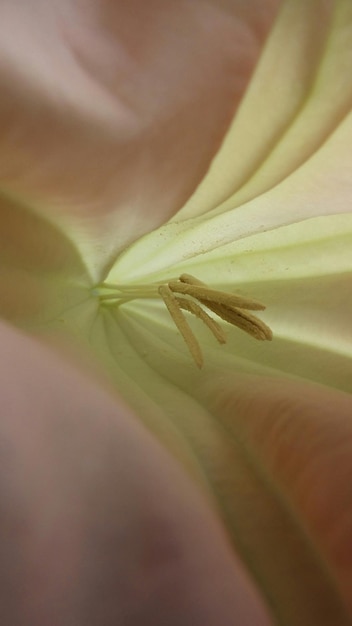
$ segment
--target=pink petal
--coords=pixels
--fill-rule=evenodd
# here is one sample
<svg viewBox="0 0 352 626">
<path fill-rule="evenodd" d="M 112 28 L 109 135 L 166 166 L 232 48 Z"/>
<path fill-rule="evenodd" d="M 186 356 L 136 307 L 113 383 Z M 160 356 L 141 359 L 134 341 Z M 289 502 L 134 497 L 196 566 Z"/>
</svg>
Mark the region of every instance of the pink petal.
<svg viewBox="0 0 352 626">
<path fill-rule="evenodd" d="M 20 4 L 7 0 L 0 6 L 0 83 L 2 95 L 0 106 L 1 143 L 0 148 L 0 180 L 7 189 L 43 207 L 81 215 L 97 215 L 118 211 L 118 216 L 113 220 L 115 241 L 121 245 L 163 221 L 183 204 L 205 172 L 244 90 L 279 1 L 255 2 L 247 11 L 241 3 L 158 0 L 133 0 L 129 2 L 104 0 L 35 0 Z"/>
<path fill-rule="evenodd" d="M 2 623 L 58 626 L 75 622 L 95 626 L 113 626 L 124 623 L 156 626 L 193 624 L 197 626 L 232 626 L 239 619 L 242 626 L 268 626 L 270 622 L 265 609 L 230 547 L 209 503 L 121 402 L 90 377 L 79 373 L 35 342 L 1 324 L 1 415 L 0 426 L 2 447 L 0 504 L 2 596 L 0 614 Z"/>
<path fill-rule="evenodd" d="M 276 595 L 278 606 L 289 589 L 294 596 L 300 586 L 301 600 L 296 607 L 296 620 L 289 621 L 290 608 L 286 601 L 284 609 L 288 612 L 285 623 L 305 624 L 309 612 L 323 607 L 328 597 L 335 597 L 336 607 L 341 597 L 352 615 L 352 495 L 351 486 L 352 464 L 352 401 L 349 395 L 288 379 L 238 375 L 234 377 L 224 374 L 204 381 L 197 393 L 203 404 L 208 407 L 233 442 L 233 467 L 229 458 L 227 481 L 219 485 L 219 498 L 237 505 L 238 530 L 245 540 L 249 532 L 239 519 L 247 510 L 253 535 L 258 538 L 250 545 L 251 560 L 269 590 L 276 573 L 281 581 L 270 592 Z M 244 459 L 263 486 L 257 505 L 246 490 L 246 481 L 237 483 L 236 494 L 230 486 L 239 472 L 238 463 L 242 455 L 242 466 Z M 321 571 L 315 580 L 317 595 L 304 596 L 308 586 L 315 583 L 312 577 L 308 583 L 307 553 Z M 327 611 L 326 616 L 310 623 L 343 624 L 348 623 L 347 619 Z M 264 545 L 271 547 L 273 562 L 265 564 L 261 560 Z M 290 535 L 284 538 L 282 510 L 290 523 Z M 270 521 L 263 515 L 265 500 L 274 502 L 269 512 Z M 319 578 L 330 590 L 324 598 L 319 591 Z"/>
</svg>

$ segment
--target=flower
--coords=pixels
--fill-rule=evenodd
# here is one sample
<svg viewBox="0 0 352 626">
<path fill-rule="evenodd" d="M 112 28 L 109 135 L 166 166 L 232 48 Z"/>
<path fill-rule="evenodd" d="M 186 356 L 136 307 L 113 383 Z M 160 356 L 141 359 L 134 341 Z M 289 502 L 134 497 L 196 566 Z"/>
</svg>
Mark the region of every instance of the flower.
<svg viewBox="0 0 352 626">
<path fill-rule="evenodd" d="M 349 0 L 285 1 L 241 104 L 206 175 L 201 178 L 221 134 L 215 123 L 208 135 L 204 156 L 194 149 L 208 117 L 202 117 L 193 135 L 179 142 L 172 125 L 155 106 L 172 98 L 162 90 L 169 62 L 174 62 L 176 76 L 182 64 L 175 55 L 172 42 L 164 48 L 171 51 L 166 63 L 157 54 L 161 82 L 152 83 L 159 98 L 143 101 L 144 117 L 127 105 L 141 86 L 135 83 L 121 95 L 120 134 L 109 141 L 109 124 L 114 121 L 116 102 L 106 86 L 111 78 L 103 72 L 99 84 L 77 72 L 65 48 L 60 51 L 64 83 L 54 87 L 61 92 L 69 115 L 62 122 L 64 138 L 77 131 L 79 146 L 58 176 L 54 160 L 40 168 L 46 150 L 44 133 L 56 107 L 44 107 L 43 137 L 38 136 L 31 170 L 20 169 L 18 153 L 5 171 L 1 205 L 2 317 L 63 349 L 71 344 L 102 371 L 139 417 L 214 500 L 234 544 L 259 585 L 277 620 L 286 624 L 349 624 L 351 561 L 345 554 L 351 538 L 349 480 L 350 474 L 352 343 L 350 318 L 352 255 L 351 175 L 351 114 L 352 92 L 350 78 L 352 11 Z M 200 281 L 224 294 L 235 293 L 242 301 L 253 299 L 267 306 L 254 323 L 255 328 L 273 329 L 274 341 L 260 341 L 218 319 L 216 310 L 206 307 L 226 335 L 226 344 L 219 346 L 208 326 L 189 312 L 180 316 L 186 321 L 185 342 L 167 308 L 170 285 L 173 302 L 191 281 Z M 100 57 L 81 47 L 91 27 L 90 13 L 84 30 L 72 33 L 69 18 L 75 6 L 68 1 L 59 12 L 71 53 L 81 67 L 100 71 L 99 60 L 111 52 L 112 39 L 98 39 Z M 34 95 L 40 95 L 53 61 L 38 60 L 38 51 L 31 47 L 25 74 L 20 67 L 20 79 L 35 84 Z M 160 163 L 158 187 L 148 173 L 151 168 L 146 151 L 139 157 L 139 136 L 155 142 Z M 64 210 L 74 188 L 83 207 L 89 201 L 90 221 Z M 178 162 L 177 149 L 170 150 L 173 140 L 179 150 L 196 157 L 194 167 L 183 166 L 175 184 L 172 169 Z M 99 121 L 85 145 L 78 112 Z M 86 109 L 80 111 L 64 80 L 78 81 Z M 105 158 L 87 181 L 87 166 L 94 150 Z M 51 216 L 46 206 L 58 184 L 63 194 Z M 198 14 L 187 8 L 191 28 L 205 28 L 208 5 L 202 24 Z M 227 48 L 232 40 L 224 25 L 229 16 L 214 9 L 219 31 L 225 28 Z M 76 158 L 81 159 L 83 177 L 78 187 L 70 171 Z M 224 128 L 231 108 L 221 113 L 217 98 L 210 104 Z M 125 146 L 127 164 L 114 154 L 116 142 Z M 188 350 L 198 343 L 204 359 L 204 367 L 198 351 L 193 361 Z M 110 210 L 118 187 L 121 199 L 119 211 Z M 174 111 L 187 117 L 187 96 Z M 135 191 L 127 177 L 135 160 Z M 129 65 L 122 58 L 118 71 L 123 79 Z M 231 76 L 230 52 L 226 58 L 229 66 L 218 82 Z M 122 171 L 117 184 L 109 182 L 118 166 Z M 232 107 L 237 86 L 226 92 Z M 203 298 L 190 300 L 205 311 Z M 215 76 L 218 64 L 216 54 L 210 69 Z M 19 153 L 25 165 L 27 142 Z M 141 63 L 142 49 L 136 48 L 136 62 Z M 102 200 L 102 214 L 97 213 L 98 197 Z M 159 7 L 160 24 L 167 16 Z M 198 123 L 194 115 L 184 126 Z M 182 37 L 189 42 L 189 32 L 182 30 Z"/>
</svg>

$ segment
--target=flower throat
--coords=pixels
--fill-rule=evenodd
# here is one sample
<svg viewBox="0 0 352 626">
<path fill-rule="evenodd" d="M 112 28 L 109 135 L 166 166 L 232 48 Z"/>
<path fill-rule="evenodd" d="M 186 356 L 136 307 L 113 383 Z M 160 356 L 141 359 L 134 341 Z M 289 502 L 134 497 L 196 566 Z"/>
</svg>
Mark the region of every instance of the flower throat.
<svg viewBox="0 0 352 626">
<path fill-rule="evenodd" d="M 202 321 L 220 344 L 226 343 L 226 336 L 222 326 L 208 313 L 211 312 L 231 325 L 236 326 L 258 340 L 272 340 L 272 331 L 263 321 L 247 311 L 265 310 L 265 306 L 254 300 L 220 290 L 212 289 L 203 282 L 189 274 L 182 274 L 178 279 L 174 279 L 162 284 L 158 283 L 147 285 L 116 285 L 108 283 L 103 283 L 94 288 L 93 293 L 98 296 L 102 304 L 110 306 L 118 306 L 135 299 L 162 299 L 172 319 L 183 338 L 195 363 L 200 369 L 203 365 L 204 359 L 200 345 L 189 324 L 185 312 L 193 315 Z"/>
</svg>

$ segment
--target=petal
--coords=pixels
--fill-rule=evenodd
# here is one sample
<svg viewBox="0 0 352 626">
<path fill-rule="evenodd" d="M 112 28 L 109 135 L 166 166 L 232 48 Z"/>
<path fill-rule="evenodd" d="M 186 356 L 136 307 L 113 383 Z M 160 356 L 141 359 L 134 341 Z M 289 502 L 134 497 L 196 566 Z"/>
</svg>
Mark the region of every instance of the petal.
<svg viewBox="0 0 352 626">
<path fill-rule="evenodd" d="M 108 280 L 140 280 L 197 256 L 205 260 L 208 252 L 245 237 L 311 218 L 351 212 L 352 186 L 350 172 L 352 133 L 352 95 L 349 71 L 352 52 L 350 32 L 352 28 L 352 8 L 349 0 L 340 0 L 335 3 L 307 2 L 286 2 L 243 102 L 223 145 L 208 174 L 188 205 L 175 216 L 172 221 L 138 242 L 119 260 Z M 291 44 L 291 49 L 282 58 L 283 67 L 276 73 L 278 52 L 286 38 Z M 298 86 L 300 95 L 296 104 L 292 94 L 292 80 Z M 321 6 L 322 29 L 316 29 L 316 11 Z M 268 89 L 268 75 L 274 79 L 273 89 Z M 296 44 L 303 37 L 306 42 L 302 49 Z M 323 35 L 326 47 L 323 55 L 321 40 Z M 251 154 L 246 157 L 246 145 Z M 259 123 L 258 142 L 256 131 Z M 243 181 L 237 181 L 237 173 Z M 266 137 L 261 137 L 261 128 Z"/>
<path fill-rule="evenodd" d="M 351 536 L 352 504 L 350 482 L 352 470 L 351 462 L 352 428 L 351 418 L 352 410 L 351 396 L 327 390 L 321 387 L 289 381 L 261 377 L 241 376 L 233 378 L 225 374 L 212 380 L 204 380 L 196 394 L 211 411 L 228 434 L 234 438 L 251 465 L 255 466 L 268 492 L 279 499 L 296 529 L 295 535 L 303 538 L 311 554 L 315 554 L 320 561 L 321 573 L 329 583 L 331 592 L 342 598 L 348 608 L 352 610 L 351 600 L 352 570 Z M 291 542 L 295 544 L 297 564 L 299 560 L 299 548 L 293 536 L 280 538 L 279 518 L 274 523 L 275 513 L 271 511 L 273 516 L 269 526 L 263 527 L 263 517 L 257 512 L 256 519 L 250 510 L 255 504 L 247 501 L 247 518 L 253 519 L 254 527 L 251 532 L 258 532 L 269 545 L 270 550 L 279 551 L 285 560 L 289 555 Z M 310 603 L 322 605 L 324 597 L 317 594 L 310 597 Z M 297 569 L 294 577 L 288 570 L 286 585 L 290 586 L 297 577 Z M 341 623 L 338 618 L 326 618 L 326 623 Z M 325 623 L 321 621 L 312 619 L 311 623 Z M 241 514 L 245 516 L 246 512 L 242 509 Z M 243 533 L 247 532 L 243 524 Z M 243 493 L 244 507 L 246 501 Z"/>
<path fill-rule="evenodd" d="M 202 626 L 217 624 L 232 626 L 239 618 L 242 625 L 267 626 L 271 623 L 264 606 L 230 547 L 210 502 L 137 421 L 129 410 L 94 378 L 80 373 L 34 341 L 1 324 L 0 335 L 2 348 L 0 381 L 2 403 L 0 426 L 2 447 L 0 503 L 2 588 L 0 614 L 2 623 L 27 625 L 77 623 L 110 626 L 123 623 L 182 626 L 186 623 Z"/>
<path fill-rule="evenodd" d="M 29 198 L 46 211 L 50 209 L 91 217 L 89 221 L 73 221 L 72 228 L 106 236 L 106 256 L 164 220 L 181 206 L 204 174 L 243 92 L 279 1 L 256 2 L 249 11 L 243 10 L 242 2 L 228 3 L 153 0 L 147 4 L 142 0 L 134 0 L 127 5 L 122 0 L 112 3 L 108 0 L 67 0 L 48 3 L 44 0 L 36 0 L 23 6 L 7 0 L 0 7 L 0 80 L 2 95 L 0 111 L 1 135 L 0 179 L 3 186 L 18 196 Z"/>
<path fill-rule="evenodd" d="M 64 317 L 65 311 L 81 306 L 80 315 L 82 321 L 84 309 L 94 312 L 96 308 L 90 297 L 89 289 L 92 283 L 92 279 L 84 262 L 73 244 L 59 228 L 41 216 L 30 211 L 24 206 L 4 194 L 0 194 L 0 317 L 32 332 L 45 330 L 55 319 L 57 326 L 65 326 Z M 86 333 L 81 320 L 81 332 Z M 76 325 L 75 334 L 80 327 Z"/>
<path fill-rule="evenodd" d="M 220 353 L 233 353 L 234 359 L 241 358 L 252 363 L 305 378 L 352 392 L 352 336 L 350 319 L 352 286 L 352 215 L 341 215 L 309 220 L 250 237 L 215 251 L 207 256 L 207 260 L 198 259 L 175 268 L 177 274 L 187 271 L 208 283 L 228 291 L 255 298 L 266 305 L 267 310 L 259 316 L 273 329 L 274 341 L 263 344 L 254 341 L 235 329 L 228 328 L 228 344 Z M 197 329 L 197 333 L 202 332 L 201 339 L 203 345 L 207 345 L 205 352 L 206 358 L 213 359 L 215 350 L 207 333 Z"/>
<path fill-rule="evenodd" d="M 308 1 L 298 0 L 284 2 L 279 16 L 246 94 L 221 149 L 215 159 L 210 172 L 177 218 L 195 217 L 213 209 L 224 211 L 244 203 L 276 186 L 319 151 L 351 110 L 352 100 L 352 88 L 350 79 L 350 67 L 352 60 L 351 34 L 352 28 L 352 8 L 349 0 Z M 345 136 L 344 147 L 350 146 L 350 139 Z M 319 29 L 315 26 L 319 13 Z M 331 158 L 329 165 L 334 166 Z"/>
<path fill-rule="evenodd" d="M 239 368 L 234 377 L 228 372 L 226 359 L 219 359 L 219 364 L 206 363 L 201 373 L 187 360 L 180 336 L 176 341 L 170 329 L 159 324 L 152 333 L 147 314 L 140 320 L 130 311 L 124 313 L 122 308 L 115 316 L 106 311 L 105 318 L 106 339 L 115 360 L 115 383 L 137 411 L 143 421 L 172 453 L 217 500 L 221 516 L 236 546 L 271 606 L 276 621 L 291 626 L 350 624 L 350 618 L 345 605 L 347 592 L 342 588 L 344 572 L 340 572 L 340 578 L 336 582 L 335 570 L 325 553 L 325 538 L 314 538 L 314 528 L 308 531 L 305 521 L 290 502 L 285 492 L 286 487 L 276 476 L 272 477 L 258 447 L 261 441 L 255 442 L 257 447 L 249 448 L 243 434 L 247 424 L 247 404 L 251 406 L 251 391 L 258 389 L 258 404 L 260 408 L 260 389 L 265 391 L 268 378 L 241 375 Z M 280 410 L 287 389 L 287 405 L 294 415 L 306 408 L 298 403 L 308 395 L 310 387 L 307 383 L 297 383 L 290 394 L 290 382 L 281 377 L 273 380 L 273 391 L 266 397 L 261 411 L 253 409 L 252 423 L 260 420 L 265 406 L 277 405 Z M 335 417 L 335 404 L 342 395 L 322 389 L 322 406 L 326 409 L 328 396 L 331 428 Z M 317 422 L 315 431 L 308 431 L 313 452 L 320 426 Z M 351 414 L 351 403 L 346 399 L 345 415 Z M 270 451 L 274 461 L 276 449 L 274 441 Z M 297 454 L 296 473 L 300 470 L 299 459 Z M 300 437 L 305 438 L 305 429 L 302 425 Z M 317 402 L 320 397 L 316 392 L 313 398 Z M 279 395 L 280 384 L 285 391 Z M 273 421 L 278 412 L 273 409 Z M 329 438 L 327 433 L 325 441 L 327 447 Z M 286 445 L 285 431 L 282 444 Z"/>
<path fill-rule="evenodd" d="M 203 350 L 206 366 L 226 367 L 231 371 L 268 372 L 284 373 L 317 382 L 349 392 L 352 392 L 352 337 L 350 315 L 352 304 L 352 214 L 311 219 L 248 237 L 172 266 L 167 263 L 166 267 L 148 277 L 146 281 L 166 281 L 185 272 L 192 274 L 212 286 L 259 300 L 268 308 L 260 316 L 272 329 L 274 336 L 273 342 L 258 342 L 237 329 L 226 324 L 227 345 L 219 347 L 210 333 L 198 320 L 188 319 Z M 182 385 L 191 374 L 192 364 L 186 347 L 169 316 L 161 304 L 137 300 L 122 308 L 117 323 L 124 319 L 126 325 L 131 324 L 129 338 L 134 335 L 134 345 L 153 367 L 162 372 L 166 367 L 174 381 Z M 124 280 L 124 272 L 116 276 L 118 283 Z M 144 265 L 140 264 L 139 273 L 144 272 Z M 114 271 L 122 270 L 118 263 Z"/>
<path fill-rule="evenodd" d="M 167 268 L 172 268 L 173 276 L 175 266 L 195 257 L 207 262 L 207 253 L 252 235 L 313 218 L 351 212 L 352 187 L 350 173 L 352 130 L 352 115 L 338 129 L 322 149 L 311 158 L 309 162 L 271 190 L 264 194 L 237 208 L 227 210 L 217 215 L 169 223 L 138 241 L 118 260 L 110 275 L 109 280 L 139 280 L 156 275 Z M 139 262 L 143 257 L 143 265 Z"/>
</svg>

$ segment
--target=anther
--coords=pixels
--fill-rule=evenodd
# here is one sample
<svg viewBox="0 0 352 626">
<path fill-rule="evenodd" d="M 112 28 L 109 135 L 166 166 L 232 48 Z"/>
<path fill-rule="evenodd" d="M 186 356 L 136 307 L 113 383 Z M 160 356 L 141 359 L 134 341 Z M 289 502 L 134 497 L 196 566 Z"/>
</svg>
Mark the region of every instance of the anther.
<svg viewBox="0 0 352 626">
<path fill-rule="evenodd" d="M 153 299 L 161 297 L 171 317 L 184 340 L 194 361 L 200 369 L 203 365 L 203 355 L 199 344 L 183 312 L 185 311 L 200 319 L 207 327 L 219 343 L 226 344 L 226 336 L 222 327 L 207 312 L 204 307 L 228 323 L 239 328 L 254 338 L 261 341 L 272 339 L 272 331 L 264 322 L 248 311 L 264 310 L 265 306 L 258 301 L 236 294 L 210 288 L 203 282 L 189 274 L 183 273 L 178 279 L 174 279 L 165 284 L 155 283 L 144 285 L 115 285 L 106 283 L 96 286 L 93 290 L 94 295 L 97 295 L 102 303 L 111 306 L 119 306 L 136 299 Z"/>
<path fill-rule="evenodd" d="M 201 369 L 203 365 L 203 356 L 199 344 L 182 312 L 180 305 L 168 285 L 162 285 L 157 289 L 162 298 L 176 326 L 180 332 L 196 364 Z"/>
<path fill-rule="evenodd" d="M 226 344 L 226 336 L 223 330 L 219 324 L 211 317 L 195 302 L 189 299 L 177 297 L 176 299 L 179 305 L 182 309 L 186 310 L 194 315 L 198 318 L 202 320 L 203 322 L 209 329 L 220 344 Z"/>
</svg>

